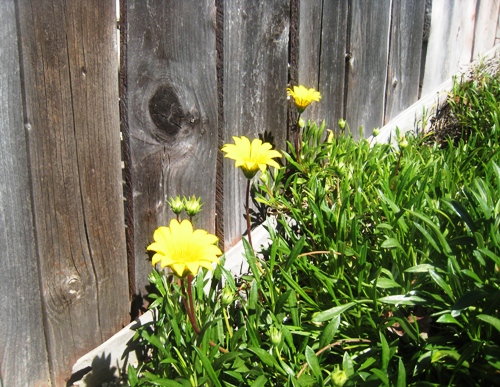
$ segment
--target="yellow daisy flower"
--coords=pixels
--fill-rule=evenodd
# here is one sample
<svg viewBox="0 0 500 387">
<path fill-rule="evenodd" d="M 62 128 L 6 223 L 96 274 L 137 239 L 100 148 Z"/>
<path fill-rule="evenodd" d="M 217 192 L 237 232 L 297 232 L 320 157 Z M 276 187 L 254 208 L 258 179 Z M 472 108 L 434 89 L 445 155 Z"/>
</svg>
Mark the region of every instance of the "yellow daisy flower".
<svg viewBox="0 0 500 387">
<path fill-rule="evenodd" d="M 236 162 L 235 166 L 241 168 L 245 176 L 249 179 L 253 178 L 259 169 L 263 172 L 266 170 L 267 165 L 277 168 L 280 168 L 279 164 L 272 158 L 281 157 L 280 151 L 272 150 L 272 145 L 269 143 L 264 143 L 259 139 L 254 139 L 250 144 L 250 140 L 244 136 L 238 137 L 233 136 L 234 144 L 225 144 L 221 150 L 226 153 L 225 157 L 235 160 Z"/>
<path fill-rule="evenodd" d="M 184 220 L 180 223 L 175 219 L 171 219 L 169 227 L 159 227 L 154 233 L 154 240 L 156 241 L 148 246 L 147 250 L 156 252 L 152 259 L 153 266 L 159 263 L 162 268 L 169 267 L 181 278 L 190 273 L 196 276 L 201 266 L 211 270 L 214 263 L 219 264 L 218 256 L 222 254 L 221 250 L 215 244 L 218 239 L 215 235 L 210 234 L 206 231 L 201 229 L 194 230 L 190 221 Z"/>
<path fill-rule="evenodd" d="M 293 86 L 293 89 L 287 88 L 288 95 L 294 98 L 297 109 L 300 115 L 304 111 L 307 106 L 314 101 L 319 101 L 321 98 L 321 94 L 313 88 L 308 89 L 302 85 L 297 86 Z"/>
</svg>

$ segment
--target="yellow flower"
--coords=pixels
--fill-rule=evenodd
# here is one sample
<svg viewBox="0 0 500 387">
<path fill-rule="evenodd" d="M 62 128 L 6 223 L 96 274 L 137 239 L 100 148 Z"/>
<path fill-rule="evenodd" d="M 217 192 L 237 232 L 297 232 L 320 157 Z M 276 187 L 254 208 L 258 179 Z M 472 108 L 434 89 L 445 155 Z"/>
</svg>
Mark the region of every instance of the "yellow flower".
<svg viewBox="0 0 500 387">
<path fill-rule="evenodd" d="M 280 168 L 279 164 L 272 158 L 281 157 L 281 154 L 277 151 L 272 149 L 272 145 L 269 143 L 264 143 L 259 139 L 254 139 L 250 144 L 250 140 L 244 136 L 238 137 L 233 136 L 234 144 L 225 144 L 221 150 L 226 153 L 225 157 L 232 159 L 236 161 L 236 167 L 241 167 L 242 170 L 245 176 L 249 179 L 253 178 L 259 169 L 263 172 L 265 171 L 267 165 L 277 168 Z"/>
<path fill-rule="evenodd" d="M 219 263 L 218 256 L 223 253 L 215 244 L 218 240 L 216 236 L 200 229 L 194 230 L 190 221 L 184 220 L 180 223 L 175 219 L 171 219 L 169 227 L 159 227 L 154 233 L 154 240 L 156 241 L 148 246 L 147 250 L 156 252 L 152 259 L 153 266 L 159 263 L 162 268 L 169 267 L 180 277 L 190 274 L 196 275 L 201 266 L 211 270 L 213 263 Z"/>
<path fill-rule="evenodd" d="M 297 86 L 293 86 L 293 91 L 291 88 L 287 88 L 288 95 L 294 98 L 297 109 L 299 113 L 302 113 L 308 105 L 314 101 L 319 101 L 321 98 L 321 94 L 313 88 L 308 89 L 302 85 Z"/>
</svg>

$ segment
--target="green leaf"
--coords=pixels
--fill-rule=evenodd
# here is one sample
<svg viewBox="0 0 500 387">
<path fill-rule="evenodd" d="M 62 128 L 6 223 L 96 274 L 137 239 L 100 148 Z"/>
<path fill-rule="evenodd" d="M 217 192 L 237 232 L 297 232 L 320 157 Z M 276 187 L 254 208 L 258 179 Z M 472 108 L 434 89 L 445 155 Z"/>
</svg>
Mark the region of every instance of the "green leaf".
<svg viewBox="0 0 500 387">
<path fill-rule="evenodd" d="M 398 248 L 402 250 L 404 250 L 403 249 L 400 243 L 395 238 L 389 237 L 383 242 L 382 243 L 380 247 L 383 248 L 391 249 L 392 248 Z"/>
<path fill-rule="evenodd" d="M 246 349 L 251 352 L 252 352 L 259 357 L 260 360 L 267 366 L 276 368 L 282 375 L 286 375 L 286 373 L 273 356 L 268 352 L 261 348 L 255 347 L 251 347 Z"/>
<path fill-rule="evenodd" d="M 375 368 L 373 368 L 369 370 L 375 375 L 383 382 L 385 386 L 390 386 L 389 379 L 387 373 L 382 370 Z"/>
<path fill-rule="evenodd" d="M 318 359 L 314 351 L 311 347 L 307 346 L 305 350 L 305 352 L 306 360 L 314 375 L 318 380 L 318 381 L 322 382 L 322 377 L 321 370 Z"/>
<path fill-rule="evenodd" d="M 212 366 L 212 364 L 208 358 L 202 351 L 201 349 L 195 346 L 194 347 L 202 363 L 204 369 L 207 374 L 208 377 L 213 384 L 218 387 L 222 387 L 222 386 L 216 373 Z"/>
<path fill-rule="evenodd" d="M 401 287 L 402 286 L 392 279 L 387 278 L 383 277 L 379 277 L 381 278 L 376 279 L 376 286 L 378 288 L 384 289 Z M 373 281 L 374 283 L 375 281 L 375 280 Z"/>
<path fill-rule="evenodd" d="M 248 241 L 244 238 L 240 239 L 242 240 L 245 252 L 245 256 L 254 277 L 258 284 L 259 282 L 260 284 L 260 278 L 261 276 L 260 271 L 257 265 L 257 259 L 255 256 L 254 250 L 253 250 Z"/>
<path fill-rule="evenodd" d="M 459 327 L 463 327 L 463 326 L 459 321 L 455 319 L 452 314 L 448 313 L 440 316 L 436 321 L 436 322 L 440 323 L 451 324 L 455 324 L 461 326 Z"/>
<path fill-rule="evenodd" d="M 418 296 L 398 295 L 391 295 L 393 296 L 389 296 L 383 297 L 378 299 L 379 302 L 390 304 L 411 305 L 415 305 L 425 303 L 427 302 L 427 300 Z"/>
<path fill-rule="evenodd" d="M 345 373 L 347 377 L 352 377 L 350 376 L 354 375 L 354 367 L 352 359 L 347 351 L 344 353 L 342 364 L 342 368 Z"/>
<path fill-rule="evenodd" d="M 129 364 L 128 366 L 127 373 L 128 382 L 130 387 L 134 387 L 138 386 L 138 382 L 139 382 L 138 376 L 136 370 L 133 366 Z M 1 387 L 1 383 L 0 386 Z"/>
<path fill-rule="evenodd" d="M 431 270 L 437 271 L 438 270 L 435 266 L 428 264 L 421 264 L 409 268 L 405 270 L 405 272 L 412 273 L 421 273 L 428 272 Z"/>
<path fill-rule="evenodd" d="M 447 294 L 449 298 L 454 302 L 455 298 L 448 283 L 445 282 L 441 276 L 432 270 L 430 270 L 429 273 L 430 276 L 437 285 Z"/>
<path fill-rule="evenodd" d="M 497 318 L 492 316 L 483 314 L 479 314 L 478 316 L 477 314 L 477 318 L 485 322 L 486 322 L 494 327 L 499 331 L 500 331 L 500 319 Z"/>
<path fill-rule="evenodd" d="M 320 337 L 320 340 L 319 345 L 321 349 L 332 342 L 334 337 L 337 332 L 340 325 L 340 315 L 337 315 L 337 316 L 331 319 L 324 329 Z"/>
<path fill-rule="evenodd" d="M 329 320 L 334 318 L 340 315 L 347 310 L 356 305 L 356 302 L 351 302 L 344 305 L 339 306 L 335 307 L 329 309 L 318 313 L 313 316 L 312 321 L 313 322 L 317 323 Z"/>
<path fill-rule="evenodd" d="M 396 387 L 406 387 L 406 370 L 403 362 L 401 358 L 399 358 L 398 365 L 398 373 Z"/>
<path fill-rule="evenodd" d="M 258 387 L 265 386 L 268 380 L 267 379 L 264 375 L 261 375 L 249 386 L 254 387 Z"/>
<path fill-rule="evenodd" d="M 382 360 L 381 358 L 382 364 L 382 368 L 383 370 L 387 370 L 389 364 L 390 356 L 390 350 L 389 345 L 384 335 L 380 332 L 379 333 L 382 349 Z"/>
<path fill-rule="evenodd" d="M 280 270 L 281 274 L 287 283 L 295 290 L 297 294 L 311 305 L 317 308 L 318 308 L 318 306 L 315 301 L 311 299 L 309 295 L 307 295 L 301 286 L 286 272 L 282 269 L 280 267 Z"/>
</svg>

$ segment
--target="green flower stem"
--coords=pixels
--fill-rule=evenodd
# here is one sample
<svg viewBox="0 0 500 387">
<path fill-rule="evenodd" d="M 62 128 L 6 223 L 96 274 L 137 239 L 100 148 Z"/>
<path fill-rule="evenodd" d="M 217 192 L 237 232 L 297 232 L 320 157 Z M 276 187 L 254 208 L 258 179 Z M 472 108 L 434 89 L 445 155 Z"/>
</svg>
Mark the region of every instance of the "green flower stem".
<svg viewBox="0 0 500 387">
<path fill-rule="evenodd" d="M 246 194 L 246 211 L 247 229 L 248 241 L 253 251 L 253 246 L 251 236 L 251 229 L 250 210 L 249 206 L 250 190 L 250 179 L 247 179 Z"/>
<path fill-rule="evenodd" d="M 297 161 L 300 165 L 300 155 L 301 135 L 301 129 L 300 125 L 301 113 L 299 113 L 298 116 L 296 124 L 296 131 L 295 146 Z"/>
<path fill-rule="evenodd" d="M 191 324 L 196 334 L 200 334 L 200 330 L 197 324 L 194 312 L 194 304 L 192 294 L 192 283 L 193 277 L 190 273 L 187 277 L 187 295 L 186 292 L 186 288 L 184 285 L 185 280 L 186 279 L 182 278 L 182 288 L 184 295 L 183 300 L 186 311 Z"/>
<path fill-rule="evenodd" d="M 231 327 L 229 323 L 229 320 L 228 315 L 226 309 L 227 308 L 223 308 L 223 313 L 226 325 L 226 327 L 228 331 L 229 337 L 232 338 L 233 336 L 233 332 Z"/>
<path fill-rule="evenodd" d="M 199 335 L 201 332 L 197 324 L 195 315 L 194 310 L 194 303 L 192 293 L 192 287 L 193 275 L 189 274 L 187 277 L 187 290 L 186 290 L 184 277 L 181 280 L 182 288 L 183 294 L 184 292 L 183 302 L 191 324 L 196 334 Z M 222 353 L 229 353 L 228 350 L 218 345 L 211 340 L 209 340 L 209 345 L 216 348 Z"/>
</svg>

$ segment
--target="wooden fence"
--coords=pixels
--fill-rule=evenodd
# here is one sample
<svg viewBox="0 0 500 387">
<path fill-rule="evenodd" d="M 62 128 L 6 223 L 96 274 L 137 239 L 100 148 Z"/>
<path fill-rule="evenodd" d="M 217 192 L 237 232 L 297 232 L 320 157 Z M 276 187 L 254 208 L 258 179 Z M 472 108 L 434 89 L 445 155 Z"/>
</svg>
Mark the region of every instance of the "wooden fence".
<svg viewBox="0 0 500 387">
<path fill-rule="evenodd" d="M 156 226 L 167 223 L 172 215 L 165 200 L 174 195 L 201 195 L 205 207 L 197 225 L 217 234 L 226 249 L 237 243 L 244 229 L 243 208 L 244 180 L 231 161 L 223 159 L 219 148 L 234 135 L 256 136 L 263 134 L 279 148 L 285 145 L 292 110 L 286 96 L 286 85 L 299 83 L 321 90 L 322 100 L 307 110 L 307 119 L 326 119 L 327 126 L 334 129 L 339 118 L 345 118 L 352 129 L 364 126 L 361 135 L 368 135 L 439 84 L 464 64 L 496 44 L 500 0 L 377 0 L 272 0 L 266 1 L 244 0 L 121 0 L 118 34 L 116 4 L 111 0 L 0 0 L 0 252 L 0 297 L 3 319 L 0 329 L 0 376 L 3 386 L 70 386 L 70 369 L 75 360 L 114 334 L 142 307 L 150 264 L 145 249 Z"/>
</svg>

